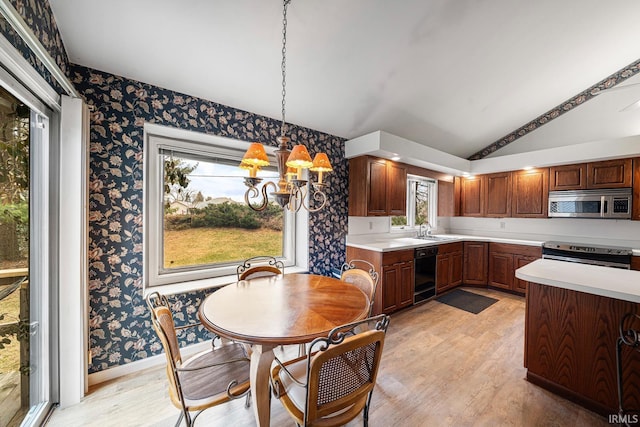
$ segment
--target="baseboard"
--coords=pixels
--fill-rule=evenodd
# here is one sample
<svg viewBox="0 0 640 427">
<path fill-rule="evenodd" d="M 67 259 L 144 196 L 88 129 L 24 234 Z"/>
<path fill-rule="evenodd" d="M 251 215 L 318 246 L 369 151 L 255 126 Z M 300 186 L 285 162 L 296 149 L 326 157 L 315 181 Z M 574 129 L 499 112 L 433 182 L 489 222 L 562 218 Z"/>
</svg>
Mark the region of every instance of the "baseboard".
<svg viewBox="0 0 640 427">
<path fill-rule="evenodd" d="M 89 386 L 98 384 L 149 368 L 159 366 L 166 364 L 166 355 L 162 353 L 147 358 L 93 373 L 88 375 L 88 382 Z M 184 359 L 198 352 L 205 350 L 211 346 L 211 341 L 205 341 L 179 349 Z"/>
</svg>

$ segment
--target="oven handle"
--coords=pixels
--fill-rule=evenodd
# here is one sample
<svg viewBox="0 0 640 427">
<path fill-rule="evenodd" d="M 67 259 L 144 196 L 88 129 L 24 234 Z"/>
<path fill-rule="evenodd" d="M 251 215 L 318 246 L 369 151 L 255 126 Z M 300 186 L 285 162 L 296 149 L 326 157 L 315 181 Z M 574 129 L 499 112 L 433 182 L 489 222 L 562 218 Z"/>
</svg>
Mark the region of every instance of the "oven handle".
<svg viewBox="0 0 640 427">
<path fill-rule="evenodd" d="M 545 254 L 543 254 L 542 258 L 567 262 L 579 263 L 600 266 L 619 268 L 626 269 L 630 269 L 630 265 L 625 263 L 620 263 L 605 261 L 593 260 L 581 258 L 577 258 L 561 256 Z"/>
</svg>

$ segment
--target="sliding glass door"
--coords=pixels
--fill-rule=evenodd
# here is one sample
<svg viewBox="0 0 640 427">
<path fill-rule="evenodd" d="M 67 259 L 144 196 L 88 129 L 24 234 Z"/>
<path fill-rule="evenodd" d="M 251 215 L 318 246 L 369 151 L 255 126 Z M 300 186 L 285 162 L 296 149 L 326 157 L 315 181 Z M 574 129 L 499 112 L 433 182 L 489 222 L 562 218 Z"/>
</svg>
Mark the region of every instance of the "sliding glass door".
<svg viewBox="0 0 640 427">
<path fill-rule="evenodd" d="M 49 311 L 50 290 L 49 237 L 49 122 L 47 117 L 29 107 L 7 89 L 0 86 L 0 426 L 37 425 L 50 405 L 50 349 L 51 315 Z"/>
</svg>

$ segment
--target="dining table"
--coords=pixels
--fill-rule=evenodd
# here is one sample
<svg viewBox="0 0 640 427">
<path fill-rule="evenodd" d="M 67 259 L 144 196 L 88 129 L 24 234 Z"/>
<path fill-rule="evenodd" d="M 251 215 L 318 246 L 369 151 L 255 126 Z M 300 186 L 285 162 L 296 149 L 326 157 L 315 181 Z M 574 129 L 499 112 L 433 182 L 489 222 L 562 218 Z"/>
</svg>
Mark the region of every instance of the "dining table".
<svg viewBox="0 0 640 427">
<path fill-rule="evenodd" d="M 251 347 L 250 364 L 250 381 L 252 405 L 258 427 L 270 426 L 270 369 L 275 357 L 273 349 L 281 345 L 297 345 L 307 343 L 318 337 L 325 336 L 335 327 L 366 318 L 369 310 L 369 299 L 359 288 L 335 278 L 312 274 L 290 273 L 239 281 L 223 287 L 204 298 L 197 314 L 205 328 L 222 337 L 247 344 Z"/>
</svg>

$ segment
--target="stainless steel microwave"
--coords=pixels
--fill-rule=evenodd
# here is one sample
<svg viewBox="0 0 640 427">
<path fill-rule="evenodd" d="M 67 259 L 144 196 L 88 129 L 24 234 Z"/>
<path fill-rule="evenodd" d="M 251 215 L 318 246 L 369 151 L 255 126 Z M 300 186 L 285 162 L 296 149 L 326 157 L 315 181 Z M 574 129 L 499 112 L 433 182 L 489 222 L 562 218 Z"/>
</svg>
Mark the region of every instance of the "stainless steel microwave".
<svg viewBox="0 0 640 427">
<path fill-rule="evenodd" d="M 631 218 L 632 201 L 632 188 L 620 188 L 622 189 L 561 191 L 553 191 L 549 192 L 548 208 L 548 217 L 554 217 L 604 218 L 623 219 L 627 219 Z"/>
</svg>

